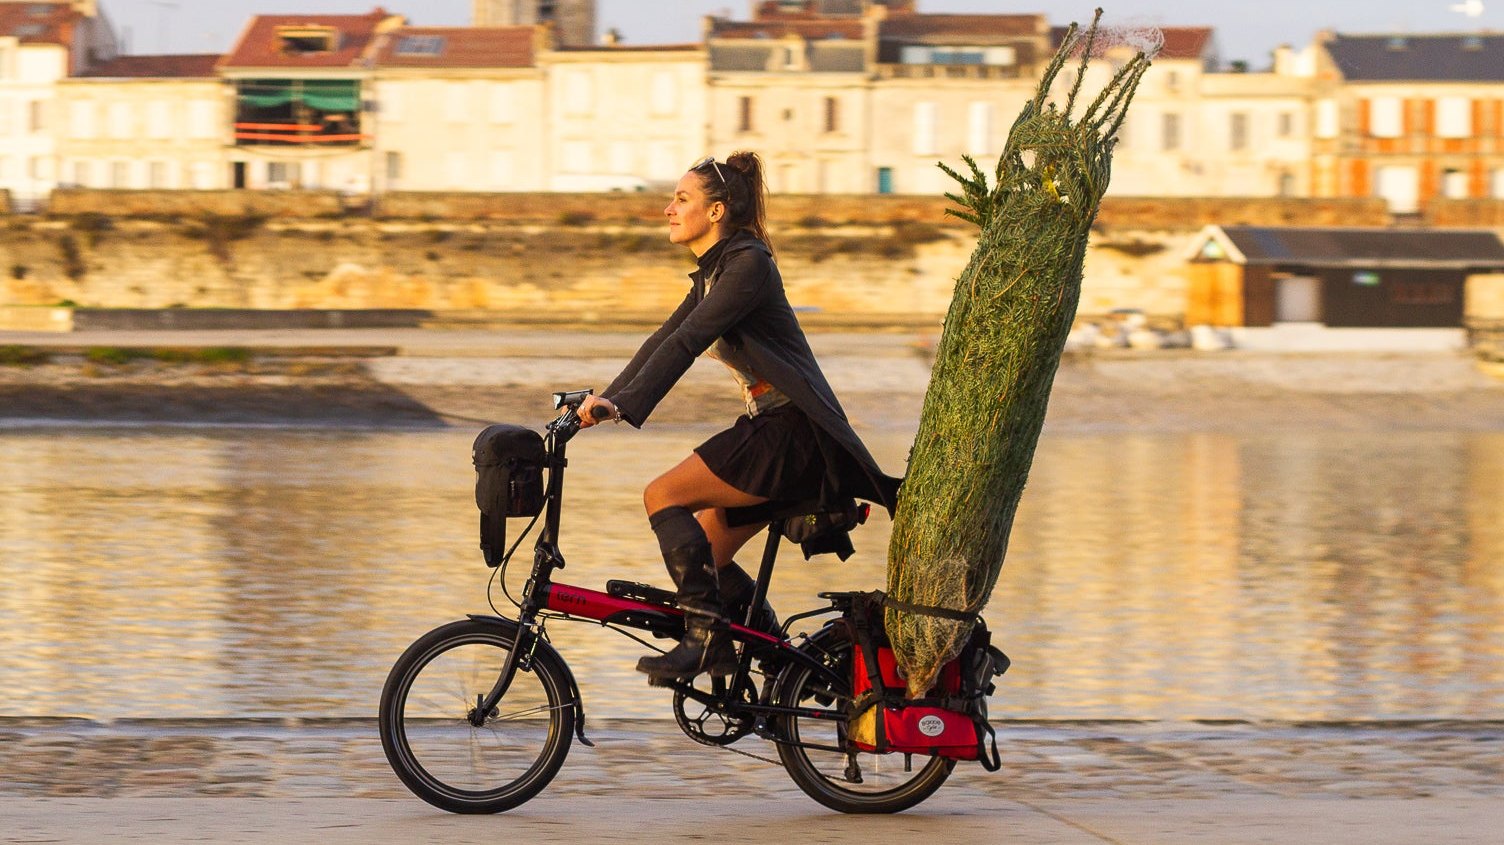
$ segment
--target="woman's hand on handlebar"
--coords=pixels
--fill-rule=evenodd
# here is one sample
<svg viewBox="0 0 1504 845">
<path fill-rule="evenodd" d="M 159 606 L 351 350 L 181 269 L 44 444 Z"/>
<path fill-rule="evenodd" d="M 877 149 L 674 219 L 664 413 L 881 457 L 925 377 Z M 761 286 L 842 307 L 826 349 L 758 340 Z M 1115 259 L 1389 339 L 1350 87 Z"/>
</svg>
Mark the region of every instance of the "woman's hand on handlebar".
<svg viewBox="0 0 1504 845">
<path fill-rule="evenodd" d="M 582 428 L 588 428 L 608 419 L 615 419 L 618 411 L 611 401 L 602 397 L 592 396 L 587 397 L 581 405 L 578 410 Z"/>
</svg>

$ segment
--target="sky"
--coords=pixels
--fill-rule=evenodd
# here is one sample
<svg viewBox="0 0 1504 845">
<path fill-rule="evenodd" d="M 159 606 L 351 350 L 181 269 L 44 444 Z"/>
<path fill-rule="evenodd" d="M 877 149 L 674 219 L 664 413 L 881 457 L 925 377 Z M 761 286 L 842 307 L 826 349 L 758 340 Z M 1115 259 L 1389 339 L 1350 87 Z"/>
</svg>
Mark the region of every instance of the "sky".
<svg viewBox="0 0 1504 845">
<path fill-rule="evenodd" d="M 1104 23 L 1134 26 L 1213 26 L 1223 61 L 1246 60 L 1255 69 L 1266 67 L 1272 50 L 1283 44 L 1302 48 L 1322 29 L 1352 34 L 1404 32 L 1451 32 L 1504 31 L 1504 0 L 1482 0 L 1482 14 L 1473 17 L 1453 9 L 1479 0 L 918 0 L 921 13 L 1047 14 L 1052 24 L 1089 21 L 1094 7 L 1105 8 Z M 253 15 L 299 13 L 362 14 L 378 6 L 407 17 L 413 25 L 444 26 L 468 25 L 472 0 L 101 0 L 101 5 L 125 40 L 130 54 L 226 52 Z M 736 19 L 748 18 L 753 0 L 598 0 L 598 27 L 618 29 L 628 44 L 694 43 L 699 40 L 702 15 L 727 14 Z"/>
</svg>

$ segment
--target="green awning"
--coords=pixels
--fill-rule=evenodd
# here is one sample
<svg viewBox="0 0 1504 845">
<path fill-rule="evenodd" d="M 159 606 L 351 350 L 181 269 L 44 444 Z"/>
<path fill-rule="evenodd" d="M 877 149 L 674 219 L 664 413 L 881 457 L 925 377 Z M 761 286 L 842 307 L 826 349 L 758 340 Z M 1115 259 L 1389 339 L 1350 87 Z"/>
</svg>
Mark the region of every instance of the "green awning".
<svg viewBox="0 0 1504 845">
<path fill-rule="evenodd" d="M 242 103 L 259 108 L 273 108 L 299 102 L 324 112 L 357 112 L 360 107 L 360 82 L 353 80 L 250 80 L 239 83 L 239 98 Z"/>
</svg>

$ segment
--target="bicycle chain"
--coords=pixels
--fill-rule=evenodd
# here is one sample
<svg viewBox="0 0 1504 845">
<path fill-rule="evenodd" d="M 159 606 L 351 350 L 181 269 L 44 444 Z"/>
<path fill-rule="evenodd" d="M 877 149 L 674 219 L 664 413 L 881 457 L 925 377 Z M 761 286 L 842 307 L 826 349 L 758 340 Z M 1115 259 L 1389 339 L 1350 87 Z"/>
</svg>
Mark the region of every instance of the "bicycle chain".
<svg viewBox="0 0 1504 845">
<path fill-rule="evenodd" d="M 728 745 L 718 747 L 720 747 L 732 752 L 771 764 L 781 766 L 781 761 L 768 758 L 753 753 L 738 749 Z"/>
</svg>

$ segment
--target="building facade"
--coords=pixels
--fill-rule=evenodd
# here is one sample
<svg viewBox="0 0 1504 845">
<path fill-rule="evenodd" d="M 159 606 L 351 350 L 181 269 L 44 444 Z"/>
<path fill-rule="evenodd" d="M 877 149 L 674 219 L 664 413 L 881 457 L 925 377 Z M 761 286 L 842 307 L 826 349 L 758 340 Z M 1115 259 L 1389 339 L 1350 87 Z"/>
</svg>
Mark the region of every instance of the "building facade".
<svg viewBox="0 0 1504 845">
<path fill-rule="evenodd" d="M 1318 38 L 1320 63 L 1317 73 L 1321 88 L 1315 104 L 1313 194 L 1317 196 L 1380 196 L 1396 214 L 1414 213 L 1432 199 L 1504 198 L 1504 35 L 1480 33 L 1449 35 L 1323 35 Z"/>
<path fill-rule="evenodd" d="M 515 27 L 423 28 L 404 27 L 393 31 L 375 53 L 374 102 L 376 173 L 372 188 L 378 192 L 402 190 L 481 191 L 539 191 L 548 189 L 543 125 L 539 118 L 545 111 L 544 78 L 537 57 L 549 47 L 547 27 Z"/>
<path fill-rule="evenodd" d="M 234 113 L 228 158 L 230 185 L 235 188 L 335 188 L 361 193 L 371 190 L 378 168 L 373 132 L 375 100 L 372 95 L 376 55 L 391 34 L 405 25 L 405 19 L 378 9 L 366 15 L 275 15 L 255 17 L 230 53 L 218 65 L 221 78 L 232 91 Z"/>
<path fill-rule="evenodd" d="M 219 55 L 187 55 L 183 56 L 123 56 L 95 66 L 83 74 L 57 83 L 57 181 L 60 186 L 115 189 L 221 189 L 229 187 L 225 139 L 229 131 L 229 98 L 216 70 Z"/>
<path fill-rule="evenodd" d="M 0 2 L 0 189 L 8 190 L 17 208 L 29 208 L 44 200 L 59 181 L 57 162 L 57 83 L 115 57 L 116 46 L 112 31 L 93 0 L 72 0 L 68 2 Z"/>
<path fill-rule="evenodd" d="M 476 0 L 475 20 L 508 25 L 419 29 L 377 8 L 367 15 L 274 15 L 254 17 L 230 52 L 208 69 L 206 57 L 126 57 L 116 62 L 109 24 L 93 0 L 0 4 L 0 184 L 25 206 L 60 184 L 102 187 L 319 188 L 349 191 L 593 191 L 665 189 L 698 156 L 751 148 L 764 155 L 771 189 L 784 193 L 937 195 L 954 187 L 937 163 L 960 169 L 965 155 L 989 167 L 1064 33 L 1038 14 L 921 14 L 913 0 L 764 0 L 748 21 L 709 16 L 695 45 L 593 45 L 594 3 Z M 1413 213 L 1433 199 L 1504 198 L 1504 35 L 1321 36 L 1306 50 L 1278 49 L 1270 70 L 1222 72 L 1212 29 L 1169 26 L 1119 135 L 1111 196 L 1383 197 L 1396 214 Z M 1102 84 L 1140 44 L 1106 46 L 1089 67 L 1083 97 Z M 1058 84 L 1075 84 L 1072 67 Z"/>
</svg>

